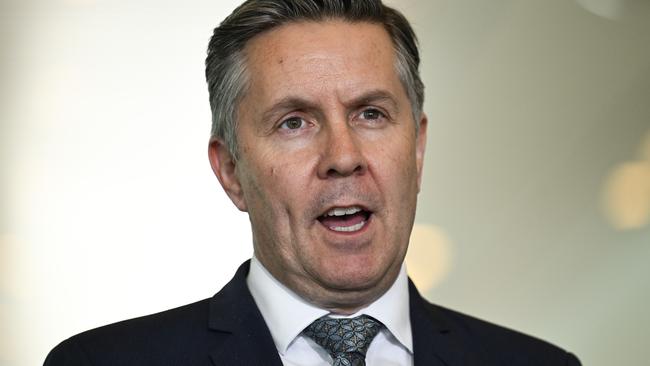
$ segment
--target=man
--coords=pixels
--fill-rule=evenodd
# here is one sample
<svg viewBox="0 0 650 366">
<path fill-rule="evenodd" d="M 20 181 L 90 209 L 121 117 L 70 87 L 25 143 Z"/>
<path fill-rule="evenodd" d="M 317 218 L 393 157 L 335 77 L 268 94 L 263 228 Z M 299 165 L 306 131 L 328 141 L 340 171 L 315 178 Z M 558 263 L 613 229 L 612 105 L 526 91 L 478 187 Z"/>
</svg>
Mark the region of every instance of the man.
<svg viewBox="0 0 650 366">
<path fill-rule="evenodd" d="M 419 57 L 413 30 L 401 14 L 375 0 L 249 0 L 234 11 L 213 33 L 205 66 L 214 121 L 208 154 L 216 176 L 235 206 L 249 215 L 253 234 L 254 258 L 241 266 L 233 280 L 212 298 L 172 310 L 99 328 L 70 338 L 51 351 L 45 365 L 502 365 L 580 365 L 574 356 L 548 343 L 427 303 L 408 280 L 403 263 L 414 218 L 420 184 L 428 121 L 422 111 L 423 87 L 418 74 Z"/>
</svg>

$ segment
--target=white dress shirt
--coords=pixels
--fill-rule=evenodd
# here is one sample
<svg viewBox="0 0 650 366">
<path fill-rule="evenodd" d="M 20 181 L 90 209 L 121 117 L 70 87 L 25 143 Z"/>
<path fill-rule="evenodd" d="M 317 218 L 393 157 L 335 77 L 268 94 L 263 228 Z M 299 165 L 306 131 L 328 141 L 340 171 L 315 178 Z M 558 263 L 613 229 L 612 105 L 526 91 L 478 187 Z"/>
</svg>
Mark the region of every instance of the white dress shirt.
<svg viewBox="0 0 650 366">
<path fill-rule="evenodd" d="M 247 278 L 247 285 L 269 329 L 284 366 L 322 366 L 331 365 L 332 360 L 328 353 L 311 339 L 300 333 L 315 320 L 330 313 L 307 302 L 273 277 L 254 256 L 251 260 L 250 271 Z M 370 345 L 366 357 L 366 366 L 406 366 L 413 365 L 413 345 L 410 320 L 408 282 L 405 268 L 403 264 L 396 280 L 386 293 L 367 307 L 348 317 L 355 317 L 363 314 L 371 316 L 383 323 L 385 327 L 379 332 Z"/>
</svg>

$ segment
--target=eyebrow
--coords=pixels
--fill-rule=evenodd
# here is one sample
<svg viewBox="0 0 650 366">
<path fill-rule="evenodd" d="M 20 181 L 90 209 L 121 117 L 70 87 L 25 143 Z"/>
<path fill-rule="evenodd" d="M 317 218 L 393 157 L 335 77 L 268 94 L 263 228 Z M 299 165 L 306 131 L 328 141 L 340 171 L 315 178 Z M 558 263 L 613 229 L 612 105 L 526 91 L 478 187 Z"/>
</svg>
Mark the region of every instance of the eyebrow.
<svg viewBox="0 0 650 366">
<path fill-rule="evenodd" d="M 399 107 L 397 102 L 397 98 L 390 92 L 386 90 L 380 89 L 376 89 L 364 93 L 359 96 L 354 98 L 346 104 L 353 106 L 359 106 L 377 103 L 377 102 L 381 102 L 388 103 L 393 110 L 397 113 L 399 112 Z"/>
<path fill-rule="evenodd" d="M 270 108 L 263 112 L 262 117 L 262 121 L 266 123 L 270 120 L 276 115 L 285 112 L 283 111 L 306 110 L 313 110 L 317 108 L 315 104 L 304 98 L 297 96 L 290 96 L 292 95 L 284 97 L 277 102 L 273 104 Z"/>
<path fill-rule="evenodd" d="M 262 114 L 262 121 L 267 122 L 272 119 L 276 115 L 286 111 L 303 110 L 303 111 L 318 110 L 317 104 L 300 96 L 290 95 L 280 99 Z M 389 91 L 382 89 L 375 89 L 366 92 L 345 102 L 346 106 L 355 108 L 359 106 L 372 104 L 380 102 L 389 104 L 389 107 L 393 109 L 395 113 L 399 113 L 399 109 L 396 97 Z"/>
</svg>

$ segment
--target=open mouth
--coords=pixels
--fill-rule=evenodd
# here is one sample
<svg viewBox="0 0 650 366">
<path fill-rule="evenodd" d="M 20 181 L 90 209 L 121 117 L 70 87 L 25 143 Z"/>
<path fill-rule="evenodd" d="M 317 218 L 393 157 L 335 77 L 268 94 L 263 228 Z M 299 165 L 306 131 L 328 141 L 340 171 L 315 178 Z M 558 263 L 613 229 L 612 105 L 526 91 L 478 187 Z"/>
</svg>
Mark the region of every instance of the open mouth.
<svg viewBox="0 0 650 366">
<path fill-rule="evenodd" d="M 327 228 L 333 231 L 346 233 L 359 231 L 364 228 L 369 220 L 372 214 L 373 213 L 357 206 L 350 207 L 335 207 L 318 217 L 318 221 Z"/>
</svg>

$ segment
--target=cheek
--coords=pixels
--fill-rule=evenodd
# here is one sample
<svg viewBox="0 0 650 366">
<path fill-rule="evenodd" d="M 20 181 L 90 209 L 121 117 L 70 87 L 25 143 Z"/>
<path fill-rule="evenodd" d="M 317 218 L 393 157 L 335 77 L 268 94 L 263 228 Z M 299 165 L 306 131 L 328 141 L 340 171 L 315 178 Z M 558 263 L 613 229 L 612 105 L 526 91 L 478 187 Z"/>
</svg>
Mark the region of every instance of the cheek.
<svg viewBox="0 0 650 366">
<path fill-rule="evenodd" d="M 381 172 L 384 181 L 388 181 L 393 185 L 397 185 L 392 189 L 399 188 L 405 188 L 409 186 L 409 180 L 413 179 L 417 174 L 414 145 L 411 140 L 404 137 L 391 140 L 379 145 L 372 155 L 374 155 L 375 165 Z"/>
<path fill-rule="evenodd" d="M 302 207 L 301 203 L 307 200 L 306 189 L 308 185 L 305 171 L 299 169 L 305 164 L 290 163 L 273 164 L 269 162 L 264 162 L 257 165 L 262 168 L 252 174 L 246 188 L 252 193 L 247 203 L 254 205 L 258 211 L 267 211 L 258 213 L 267 216 L 267 220 L 271 220 L 275 221 L 296 215 Z"/>
<path fill-rule="evenodd" d="M 394 209 L 389 210 L 391 219 L 396 227 L 406 224 L 415 204 L 417 197 L 417 167 L 413 145 L 410 140 L 402 139 L 385 144 L 376 152 L 375 167 L 375 177 L 378 183 L 380 190 L 384 196 L 387 206 Z"/>
</svg>

